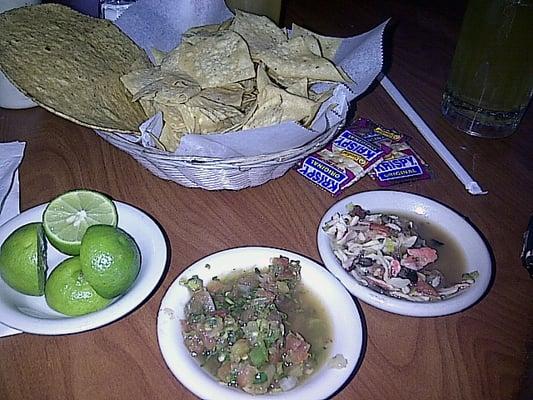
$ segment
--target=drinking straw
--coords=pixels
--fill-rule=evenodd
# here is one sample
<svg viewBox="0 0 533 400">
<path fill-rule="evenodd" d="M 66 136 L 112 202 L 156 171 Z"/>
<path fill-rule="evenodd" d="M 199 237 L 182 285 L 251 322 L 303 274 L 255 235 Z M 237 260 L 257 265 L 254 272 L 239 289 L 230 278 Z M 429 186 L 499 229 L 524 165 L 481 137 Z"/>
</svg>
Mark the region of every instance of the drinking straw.
<svg viewBox="0 0 533 400">
<path fill-rule="evenodd" d="M 468 173 L 435 134 L 409 103 L 392 82 L 383 74 L 380 81 L 382 86 L 397 105 L 409 119 L 435 151 L 449 167 L 456 176 L 463 184 L 466 190 L 473 195 L 481 195 L 489 193 L 482 190 L 480 186 Z"/>
</svg>

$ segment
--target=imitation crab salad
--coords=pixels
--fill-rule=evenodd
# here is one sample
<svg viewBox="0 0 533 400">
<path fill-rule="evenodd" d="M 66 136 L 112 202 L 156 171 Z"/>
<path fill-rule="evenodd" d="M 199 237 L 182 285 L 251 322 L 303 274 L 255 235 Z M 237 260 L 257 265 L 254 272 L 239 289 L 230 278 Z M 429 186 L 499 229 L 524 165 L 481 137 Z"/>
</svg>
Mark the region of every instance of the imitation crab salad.
<svg viewBox="0 0 533 400">
<path fill-rule="evenodd" d="M 205 369 L 223 384 L 241 389 L 252 394 L 289 391 L 318 369 L 327 356 L 331 342 L 331 325 L 327 313 L 300 281 L 300 262 L 284 257 L 272 258 L 268 267 L 235 272 L 223 277 L 214 277 L 207 285 L 196 275 L 182 282 L 193 293 L 185 308 L 185 319 L 181 320 L 184 342 L 189 352 Z"/>
<path fill-rule="evenodd" d="M 329 237 L 333 252 L 345 270 L 349 271 L 359 283 L 383 294 L 416 302 L 443 300 L 471 286 L 478 277 L 477 271 L 462 274 L 460 282 L 449 283 L 443 273 L 434 265 L 438 258 L 438 248 L 444 244 L 436 240 L 421 237 L 414 221 L 396 215 L 381 213 L 371 213 L 358 205 L 348 204 L 346 214 L 336 213 L 322 228 Z"/>
</svg>

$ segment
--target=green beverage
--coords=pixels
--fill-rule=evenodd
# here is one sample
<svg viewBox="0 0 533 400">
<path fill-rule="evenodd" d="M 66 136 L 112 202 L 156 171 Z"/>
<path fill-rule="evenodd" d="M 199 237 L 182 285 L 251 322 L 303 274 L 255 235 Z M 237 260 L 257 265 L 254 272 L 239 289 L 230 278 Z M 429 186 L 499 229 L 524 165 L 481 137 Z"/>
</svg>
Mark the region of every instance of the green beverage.
<svg viewBox="0 0 533 400">
<path fill-rule="evenodd" d="M 533 0 L 470 0 L 463 22 L 452 65 L 451 74 L 444 93 L 442 107 L 444 116 L 457 128 L 475 136 L 492 137 L 504 137 L 515 131 L 529 103 L 533 89 Z"/>
<path fill-rule="evenodd" d="M 227 6 L 233 11 L 237 9 L 258 15 L 262 15 L 267 17 L 279 25 L 280 21 L 282 0 L 226 0 Z"/>
</svg>

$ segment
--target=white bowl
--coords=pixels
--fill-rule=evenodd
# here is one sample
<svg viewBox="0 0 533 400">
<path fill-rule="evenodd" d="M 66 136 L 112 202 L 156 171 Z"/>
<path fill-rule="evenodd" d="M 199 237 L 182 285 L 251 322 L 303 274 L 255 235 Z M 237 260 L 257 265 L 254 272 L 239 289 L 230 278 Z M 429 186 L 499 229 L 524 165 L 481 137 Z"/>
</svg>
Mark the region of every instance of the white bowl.
<svg viewBox="0 0 533 400">
<path fill-rule="evenodd" d="M 72 317 L 66 316 L 55 311 L 48 306 L 44 296 L 36 297 L 22 294 L 9 287 L 0 277 L 0 322 L 12 328 L 31 333 L 50 335 L 66 334 L 85 331 L 113 322 L 131 311 L 141 304 L 150 294 L 157 285 L 165 269 L 167 257 L 167 246 L 163 235 L 160 229 L 153 219 L 138 209 L 126 204 L 114 201 L 118 212 L 118 226 L 130 234 L 139 246 L 141 257 L 141 268 L 137 279 L 129 290 L 104 309 L 84 316 Z M 42 216 L 47 204 L 43 204 L 23 212 L 0 227 L 0 245 L 17 228 L 27 223 L 42 221 Z M 63 260 L 69 256 L 61 253 L 48 243 L 47 252 L 48 267 L 47 276 Z"/>
<path fill-rule="evenodd" d="M 440 316 L 455 313 L 465 309 L 476 303 L 484 294 L 489 286 L 493 272 L 491 258 L 484 241 L 470 223 L 461 216 L 449 208 L 437 202 L 415 194 L 393 191 L 371 191 L 356 194 L 348 197 L 333 205 L 324 215 L 318 228 L 317 241 L 321 257 L 326 266 L 343 284 L 353 295 L 366 303 L 386 311 L 409 316 L 422 317 Z M 423 220 L 433 225 L 437 225 L 448 235 L 455 238 L 464 256 L 466 263 L 465 272 L 479 271 L 479 277 L 472 286 L 454 296 L 444 300 L 431 302 L 414 302 L 391 297 L 377 292 L 358 283 L 354 277 L 342 267 L 340 262 L 333 253 L 329 238 L 322 228 L 336 213 L 346 213 L 346 206 L 350 203 L 358 205 L 372 212 L 397 212 L 407 216 L 411 215 L 418 220 Z"/>
<path fill-rule="evenodd" d="M 320 265 L 304 256 L 280 249 L 261 247 L 240 247 L 219 252 L 206 257 L 194 263 L 181 274 L 172 284 L 163 298 L 159 312 L 157 326 L 159 345 L 165 361 L 174 375 L 182 384 L 199 397 L 206 400 L 232 399 L 285 399 L 304 400 L 324 399 L 336 392 L 349 379 L 361 356 L 363 343 L 363 331 L 361 317 L 353 299 L 342 285 Z M 182 279 L 197 275 L 206 282 L 214 276 L 221 276 L 235 270 L 267 266 L 271 258 L 282 255 L 301 262 L 301 275 L 303 284 L 317 295 L 330 316 L 333 329 L 333 342 L 330 355 L 342 354 L 348 361 L 347 367 L 342 369 L 330 369 L 325 365 L 300 385 L 289 391 L 276 394 L 252 395 L 219 383 L 199 366 L 190 355 L 182 340 L 180 320 L 184 318 L 184 308 L 190 297 L 190 291 L 178 282 Z M 210 268 L 206 268 L 206 264 L 210 264 Z"/>
</svg>

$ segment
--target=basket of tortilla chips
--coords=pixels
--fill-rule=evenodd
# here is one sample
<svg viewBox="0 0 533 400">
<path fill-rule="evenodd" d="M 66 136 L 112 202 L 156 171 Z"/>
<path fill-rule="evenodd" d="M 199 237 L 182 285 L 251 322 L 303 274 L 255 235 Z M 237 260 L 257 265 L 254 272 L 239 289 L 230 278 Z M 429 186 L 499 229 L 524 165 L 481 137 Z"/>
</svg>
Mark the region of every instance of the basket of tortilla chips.
<svg viewBox="0 0 533 400">
<path fill-rule="evenodd" d="M 323 37 L 297 27 L 289 34 L 264 17 L 238 12 L 222 22 L 186 27 L 173 48 L 139 45 L 109 21 L 91 18 L 59 5 L 48 4 L 16 9 L 0 15 L 0 67 L 18 88 L 46 109 L 80 124 L 94 129 L 104 139 L 128 153 L 154 174 L 185 186 L 209 189 L 239 189 L 258 185 L 282 175 L 302 158 L 324 146 L 344 124 L 350 100 L 355 97 L 354 78 L 333 61 L 340 48 L 341 40 Z M 381 47 L 379 47 L 380 65 L 369 81 L 373 80 L 381 67 Z"/>
</svg>

